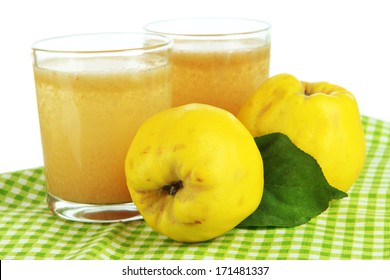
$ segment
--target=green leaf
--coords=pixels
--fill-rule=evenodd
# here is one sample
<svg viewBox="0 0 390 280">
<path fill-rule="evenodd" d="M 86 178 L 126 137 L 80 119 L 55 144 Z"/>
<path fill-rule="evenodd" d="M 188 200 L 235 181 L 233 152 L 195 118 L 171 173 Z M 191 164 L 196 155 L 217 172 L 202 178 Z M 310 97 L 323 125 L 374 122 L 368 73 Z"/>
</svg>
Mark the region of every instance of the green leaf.
<svg viewBox="0 0 390 280">
<path fill-rule="evenodd" d="M 255 138 L 256 143 L 262 155 L 264 167 L 264 190 L 262 200 L 257 210 L 236 227 L 292 227 L 303 224 L 324 211 L 329 207 L 329 202 L 334 199 L 340 199 L 347 196 L 347 194 L 329 185 L 322 172 L 320 167 L 315 159 L 295 146 L 286 135 L 279 133 L 274 133 Z"/>
</svg>

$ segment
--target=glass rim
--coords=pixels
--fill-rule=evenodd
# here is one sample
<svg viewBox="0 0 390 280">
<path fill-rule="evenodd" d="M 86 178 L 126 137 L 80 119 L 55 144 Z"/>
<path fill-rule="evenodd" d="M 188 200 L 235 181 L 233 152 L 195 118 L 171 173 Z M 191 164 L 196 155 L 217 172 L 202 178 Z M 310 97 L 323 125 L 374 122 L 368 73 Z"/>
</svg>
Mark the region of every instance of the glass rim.
<svg viewBox="0 0 390 280">
<path fill-rule="evenodd" d="M 38 51 L 42 52 L 59 53 L 77 53 L 82 54 L 123 52 L 130 51 L 143 51 L 156 50 L 160 48 L 168 47 L 172 44 L 172 40 L 165 35 L 147 32 L 105 32 L 103 33 L 90 33 L 74 34 L 52 37 L 39 40 L 33 43 L 31 48 L 34 52 Z M 88 48 L 84 47 L 71 47 L 70 45 L 59 47 L 59 41 L 65 43 L 75 39 L 84 39 L 95 37 L 96 40 L 99 36 L 101 39 L 111 37 L 118 37 L 125 38 L 127 35 L 130 39 L 126 43 L 128 46 L 123 45 L 123 41 L 121 47 L 101 47 L 97 46 Z M 139 38 L 144 37 L 152 39 L 158 39 L 161 41 L 149 45 L 135 46 L 131 46 L 135 44 L 132 41 L 130 36 Z M 113 46 L 116 43 L 112 43 Z"/>
<path fill-rule="evenodd" d="M 157 34 L 169 36 L 196 37 L 221 37 L 225 36 L 246 35 L 254 34 L 268 31 L 271 29 L 271 25 L 268 22 L 256 19 L 247 18 L 231 17 L 190 17 L 188 18 L 177 18 L 165 19 L 151 22 L 147 24 L 143 27 L 145 31 Z M 223 32 L 182 32 L 168 31 L 167 28 L 160 28 L 157 26 L 164 24 L 175 23 L 173 22 L 182 23 L 190 23 L 201 22 L 204 21 L 212 21 L 221 23 L 224 21 L 250 23 L 259 27 L 254 28 L 250 28 L 246 30 L 241 31 Z M 151 28 L 154 24 L 159 28 Z"/>
</svg>

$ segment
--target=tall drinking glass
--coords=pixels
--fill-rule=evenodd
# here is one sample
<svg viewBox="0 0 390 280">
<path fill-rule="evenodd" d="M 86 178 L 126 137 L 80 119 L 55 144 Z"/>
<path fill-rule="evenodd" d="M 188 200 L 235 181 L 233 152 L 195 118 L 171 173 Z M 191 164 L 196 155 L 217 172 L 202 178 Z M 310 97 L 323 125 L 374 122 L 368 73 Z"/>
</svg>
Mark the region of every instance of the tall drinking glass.
<svg viewBox="0 0 390 280">
<path fill-rule="evenodd" d="M 147 31 L 165 35 L 171 37 L 174 42 L 172 53 L 172 70 L 173 106 L 196 102 L 209 104 L 220 107 L 236 114 L 244 102 L 260 85 L 269 76 L 270 50 L 270 26 L 267 22 L 249 19 L 225 18 L 187 18 L 183 19 L 174 19 L 159 21 L 148 24 L 143 28 Z"/>
<path fill-rule="evenodd" d="M 124 164 L 128 148 L 138 128 L 144 120 L 154 114 L 171 106 L 171 97 L 169 51 L 171 47 L 171 40 L 161 35 L 142 33 L 104 33 L 98 34 L 73 35 L 48 39 L 36 42 L 32 47 L 34 73 L 42 142 L 47 193 L 47 201 L 50 209 L 56 214 L 65 219 L 88 222 L 108 222 L 133 220 L 141 218 L 132 202 L 126 184 Z"/>
</svg>

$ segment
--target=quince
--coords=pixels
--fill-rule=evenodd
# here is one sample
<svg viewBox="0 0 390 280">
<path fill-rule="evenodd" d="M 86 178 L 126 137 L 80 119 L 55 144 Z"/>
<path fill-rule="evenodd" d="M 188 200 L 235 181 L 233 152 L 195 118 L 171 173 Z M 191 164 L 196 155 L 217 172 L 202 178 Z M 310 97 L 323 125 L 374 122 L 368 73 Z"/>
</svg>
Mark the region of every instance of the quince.
<svg viewBox="0 0 390 280">
<path fill-rule="evenodd" d="M 157 113 L 142 124 L 129 148 L 125 164 L 125 169 L 128 187 L 134 203 L 147 224 L 153 229 L 175 240 L 183 242 L 198 242 L 208 240 L 221 235 L 232 229 L 257 209 L 262 197 L 264 180 L 263 175 L 263 162 L 259 151 L 252 136 L 236 117 L 224 110 L 210 105 L 196 104 L 189 104 Z"/>
<path fill-rule="evenodd" d="M 365 139 L 359 111 L 357 103 L 353 95 L 345 89 L 339 86 L 324 82 L 301 82 L 291 75 L 281 74 L 267 79 L 250 98 L 243 105 L 237 117 L 255 137 L 275 132 L 286 134 L 296 146 L 316 159 L 330 185 L 342 191 L 347 192 L 358 177 L 365 160 Z"/>
</svg>

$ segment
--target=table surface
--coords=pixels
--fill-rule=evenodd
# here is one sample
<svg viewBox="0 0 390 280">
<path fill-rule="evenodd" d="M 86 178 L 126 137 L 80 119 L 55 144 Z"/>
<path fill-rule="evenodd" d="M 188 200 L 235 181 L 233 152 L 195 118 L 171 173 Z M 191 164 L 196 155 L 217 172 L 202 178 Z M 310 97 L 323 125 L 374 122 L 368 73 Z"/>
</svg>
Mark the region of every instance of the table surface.
<svg viewBox="0 0 390 280">
<path fill-rule="evenodd" d="M 53 215 L 48 209 L 45 202 L 44 174 L 42 168 L 29 169 L 0 175 L 0 259 L 265 259 L 269 260 L 278 259 L 390 259 L 390 123 L 363 116 L 362 120 L 364 125 L 367 142 L 367 158 L 365 166 L 359 178 L 349 192 L 347 198 L 332 202 L 327 210 L 307 223 L 293 228 L 276 228 L 234 229 L 222 236 L 210 241 L 196 244 L 186 244 L 173 241 L 153 231 L 142 221 L 106 224 L 90 224 L 63 220 Z"/>
</svg>

